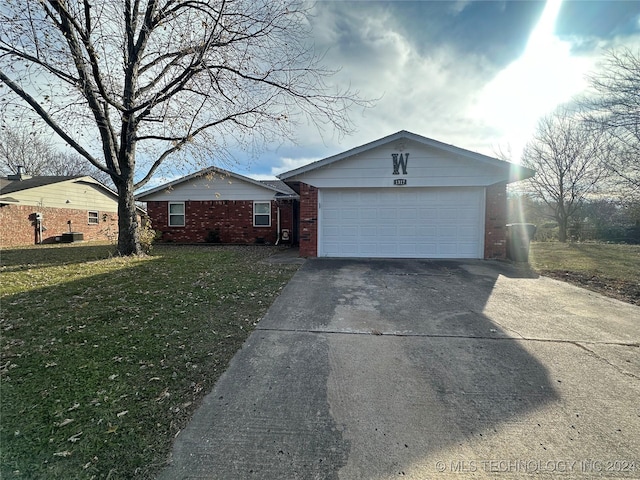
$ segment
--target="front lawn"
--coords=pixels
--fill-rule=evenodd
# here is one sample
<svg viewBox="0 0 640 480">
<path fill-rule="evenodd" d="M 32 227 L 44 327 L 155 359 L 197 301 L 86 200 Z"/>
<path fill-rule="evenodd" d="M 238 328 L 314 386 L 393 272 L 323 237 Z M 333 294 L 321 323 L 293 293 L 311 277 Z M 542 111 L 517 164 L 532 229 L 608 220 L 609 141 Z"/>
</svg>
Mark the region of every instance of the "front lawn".
<svg viewBox="0 0 640 480">
<path fill-rule="evenodd" d="M 603 243 L 582 243 L 532 242 L 530 256 L 531 265 L 538 273 L 567 281 L 621 300 L 640 305 L 640 245 L 607 244 Z"/>
<path fill-rule="evenodd" d="M 1 411 L 0 434 L 0 478 L 96 478 L 152 478 L 166 461 L 172 442 L 257 323 L 298 267 L 293 265 L 268 265 L 260 262 L 275 251 L 268 247 L 156 247 L 151 256 L 140 258 L 115 258 L 109 245 L 84 244 L 8 250 L 0 251 L 0 351 Z"/>
</svg>

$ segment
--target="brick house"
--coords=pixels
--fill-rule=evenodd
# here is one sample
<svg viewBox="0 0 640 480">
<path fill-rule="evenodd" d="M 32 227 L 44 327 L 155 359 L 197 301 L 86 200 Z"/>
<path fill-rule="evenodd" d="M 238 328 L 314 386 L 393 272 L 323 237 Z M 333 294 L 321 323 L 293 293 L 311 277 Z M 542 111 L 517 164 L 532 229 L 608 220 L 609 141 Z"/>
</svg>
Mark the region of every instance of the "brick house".
<svg viewBox="0 0 640 480">
<path fill-rule="evenodd" d="M 118 217 L 117 213 L 118 199 L 117 194 L 90 176 L 33 176 L 25 175 L 20 168 L 17 174 L 6 177 L 0 177 L 0 247 L 6 247 L 78 240 L 105 240 L 117 237 L 118 227 Z"/>
<path fill-rule="evenodd" d="M 135 199 L 145 203 L 152 228 L 161 234 L 160 241 L 182 243 L 275 244 L 292 244 L 296 242 L 297 230 L 297 194 L 280 181 L 259 181 L 215 167 L 210 167 L 139 194 Z"/>
<path fill-rule="evenodd" d="M 405 131 L 400 132 L 279 175 L 300 197 L 299 242 L 301 256 L 414 258 L 506 258 L 506 184 L 534 176 L 535 171 Z"/>
</svg>

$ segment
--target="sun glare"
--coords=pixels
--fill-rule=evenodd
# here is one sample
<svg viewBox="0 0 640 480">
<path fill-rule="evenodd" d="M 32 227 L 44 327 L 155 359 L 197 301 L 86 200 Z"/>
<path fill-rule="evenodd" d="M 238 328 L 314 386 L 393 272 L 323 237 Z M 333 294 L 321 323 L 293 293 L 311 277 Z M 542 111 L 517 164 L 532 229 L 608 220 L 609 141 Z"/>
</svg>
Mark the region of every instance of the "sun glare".
<svg viewBox="0 0 640 480">
<path fill-rule="evenodd" d="M 497 128 L 504 134 L 502 144 L 509 144 L 513 156 L 512 161 L 519 162 L 524 146 L 534 131 L 537 122 L 540 117 L 552 111 L 557 105 L 567 101 L 586 87 L 585 75 L 591 66 L 587 59 L 571 56 L 571 45 L 557 38 L 554 34 L 555 25 L 563 0 L 548 0 L 539 21 L 532 32 L 523 55 L 499 73 L 485 88 L 481 93 L 473 113 L 488 124 Z"/>
</svg>

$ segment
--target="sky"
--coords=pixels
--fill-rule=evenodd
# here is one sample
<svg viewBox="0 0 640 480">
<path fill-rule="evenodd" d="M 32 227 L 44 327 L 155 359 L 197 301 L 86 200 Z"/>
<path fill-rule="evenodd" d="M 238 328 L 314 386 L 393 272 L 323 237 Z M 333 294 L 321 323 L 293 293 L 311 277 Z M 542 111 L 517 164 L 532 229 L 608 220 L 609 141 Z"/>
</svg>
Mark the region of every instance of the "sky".
<svg viewBox="0 0 640 480">
<path fill-rule="evenodd" d="M 596 70 L 606 48 L 625 46 L 636 49 L 640 46 L 640 1 L 593 0 L 505 1 L 320 1 L 315 5 L 312 19 L 313 39 L 317 51 L 326 51 L 325 64 L 340 71 L 331 78 L 338 87 L 350 86 L 366 99 L 379 99 L 371 109 L 353 109 L 350 116 L 356 131 L 342 138 L 329 133 L 322 136 L 311 126 L 301 125 L 297 132 L 297 142 L 270 145 L 259 157 L 247 162 L 242 152 L 237 152 L 238 164 L 229 166 L 233 171 L 258 179 L 274 178 L 277 174 L 404 130 L 491 156 L 509 155 L 512 161 L 519 162 L 522 149 L 533 133 L 538 119 L 587 89 L 586 75 Z"/>
</svg>

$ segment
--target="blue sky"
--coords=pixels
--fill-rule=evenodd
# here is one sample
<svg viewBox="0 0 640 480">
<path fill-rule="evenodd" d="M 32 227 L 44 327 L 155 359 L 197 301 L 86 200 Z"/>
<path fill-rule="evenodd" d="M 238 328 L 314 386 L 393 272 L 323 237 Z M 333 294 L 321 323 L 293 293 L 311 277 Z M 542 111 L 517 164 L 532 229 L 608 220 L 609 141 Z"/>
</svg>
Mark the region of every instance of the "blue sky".
<svg viewBox="0 0 640 480">
<path fill-rule="evenodd" d="M 586 89 L 585 75 L 595 70 L 605 49 L 622 45 L 634 48 L 640 47 L 640 2 L 622 1 L 553 1 L 547 2 L 521 1 L 356 1 L 321 1 L 317 3 L 312 21 L 316 49 L 327 51 L 326 65 L 342 70 L 332 78 L 338 86 L 350 85 L 367 98 L 381 98 L 372 109 L 352 111 L 351 117 L 357 132 L 341 139 L 328 134 L 323 138 L 311 127 L 304 125 L 299 128 L 297 144 L 273 145 L 249 164 L 238 151 L 239 164 L 228 166 L 237 172 L 257 178 L 267 178 L 317 159 L 326 157 L 401 130 L 405 130 L 490 155 L 510 150 L 513 161 L 518 161 L 521 149 L 533 131 L 537 119 Z"/>
</svg>

